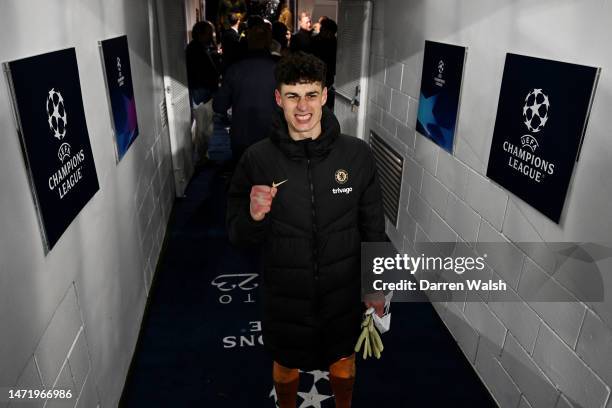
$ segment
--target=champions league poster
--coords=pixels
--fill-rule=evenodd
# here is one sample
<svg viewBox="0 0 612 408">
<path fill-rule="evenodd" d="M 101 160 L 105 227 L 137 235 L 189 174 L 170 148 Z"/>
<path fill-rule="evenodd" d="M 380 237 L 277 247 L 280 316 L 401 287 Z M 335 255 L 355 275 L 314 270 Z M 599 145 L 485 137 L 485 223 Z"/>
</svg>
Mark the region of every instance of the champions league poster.
<svg viewBox="0 0 612 408">
<path fill-rule="evenodd" d="M 508 53 L 506 57 L 494 131 L 487 171 L 487 176 L 516 195 L 555 222 L 559 223 L 571 177 L 583 138 L 600 70 L 599 68 L 542 59 Z"/>
<path fill-rule="evenodd" d="M 138 127 L 134 94 L 133 88 L 127 36 L 121 36 L 99 42 L 101 50 L 112 120 L 114 126 L 117 161 L 120 161 L 138 135 Z"/>
<path fill-rule="evenodd" d="M 458 113 L 464 64 L 466 55 L 466 48 L 459 46 L 441 43 L 426 41 L 424 55 L 416 130 L 424 136 L 432 140 L 441 147 L 452 154 Z"/>
<path fill-rule="evenodd" d="M 5 63 L 23 152 L 43 233 L 43 240 L 46 252 L 50 251 L 66 229 L 99 188 L 96 170 L 89 139 L 82 99 L 75 48 L 63 50 Z"/>
</svg>

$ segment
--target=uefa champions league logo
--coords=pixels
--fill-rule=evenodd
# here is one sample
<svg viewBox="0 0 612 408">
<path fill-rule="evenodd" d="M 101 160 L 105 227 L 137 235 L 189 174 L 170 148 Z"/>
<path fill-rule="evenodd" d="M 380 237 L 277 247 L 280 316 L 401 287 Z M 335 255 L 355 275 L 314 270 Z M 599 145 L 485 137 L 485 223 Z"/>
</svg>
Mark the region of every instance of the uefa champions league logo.
<svg viewBox="0 0 612 408">
<path fill-rule="evenodd" d="M 48 123 L 50 128 L 54 135 L 58 140 L 62 140 L 66 136 L 67 116 L 64 104 L 64 100 L 60 92 L 52 88 L 48 93 L 46 104 L 46 109 L 48 116 Z"/>
<path fill-rule="evenodd" d="M 48 117 L 48 123 L 50 128 L 53 133 L 54 137 L 61 141 L 66 136 L 67 116 L 63 97 L 60 92 L 52 88 L 48 93 L 46 104 L 46 109 Z M 67 143 L 63 142 L 60 147 L 57 154 L 58 159 L 63 163 L 71 154 L 71 146 Z"/>
<path fill-rule="evenodd" d="M 58 158 L 63 164 L 65 159 L 70 157 L 71 153 L 71 146 L 67 143 L 63 143 L 60 147 L 58 151 Z"/>
<path fill-rule="evenodd" d="M 523 108 L 523 114 L 524 124 L 531 133 L 538 133 L 543 129 L 548 120 L 548 114 L 550 106 L 550 102 L 548 96 L 542 92 L 542 89 L 533 89 L 527 94 Z M 536 139 L 533 135 L 529 134 L 521 137 L 522 146 L 530 148 L 532 152 L 536 150 L 539 145 Z"/>
<path fill-rule="evenodd" d="M 440 60 L 438 64 L 438 77 L 441 78 L 445 67 L 445 64 L 443 60 Z"/>
</svg>

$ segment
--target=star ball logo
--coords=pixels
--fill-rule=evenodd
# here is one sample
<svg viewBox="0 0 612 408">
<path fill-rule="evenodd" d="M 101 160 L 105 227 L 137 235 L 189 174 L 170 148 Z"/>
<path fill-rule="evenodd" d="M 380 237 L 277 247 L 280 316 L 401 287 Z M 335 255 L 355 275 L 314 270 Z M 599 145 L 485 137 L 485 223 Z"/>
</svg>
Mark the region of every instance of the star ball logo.
<svg viewBox="0 0 612 408">
<path fill-rule="evenodd" d="M 64 100 L 60 92 L 52 88 L 48 93 L 46 104 L 46 109 L 48 117 L 48 124 L 55 138 L 61 140 L 66 136 L 67 116 L 64 104 Z"/>
<path fill-rule="evenodd" d="M 543 93 L 542 89 L 533 89 L 527 94 L 523 108 L 524 125 L 526 126 L 529 132 L 536 133 L 540 132 L 544 127 L 548 120 L 548 114 L 550 106 L 550 102 L 548 96 Z M 521 137 L 521 142 L 524 148 L 529 148 L 533 153 L 539 146 L 537 139 L 532 135 L 525 135 Z"/>
<path fill-rule="evenodd" d="M 503 142 L 503 150 L 510 154 L 508 165 L 515 170 L 538 183 L 542 181 L 546 175 L 553 175 L 555 164 L 548 161 L 536 155 L 535 152 L 539 147 L 538 141 L 534 135 L 539 133 L 546 125 L 549 119 L 548 115 L 550 107 L 550 101 L 547 95 L 539 88 L 535 88 L 527 93 L 522 110 L 523 123 L 530 133 L 520 137 L 522 148 L 514 145 L 508 141 Z"/>
<path fill-rule="evenodd" d="M 443 60 L 440 60 L 438 64 L 438 77 L 442 78 L 442 74 L 444 70 L 445 65 Z"/>
</svg>

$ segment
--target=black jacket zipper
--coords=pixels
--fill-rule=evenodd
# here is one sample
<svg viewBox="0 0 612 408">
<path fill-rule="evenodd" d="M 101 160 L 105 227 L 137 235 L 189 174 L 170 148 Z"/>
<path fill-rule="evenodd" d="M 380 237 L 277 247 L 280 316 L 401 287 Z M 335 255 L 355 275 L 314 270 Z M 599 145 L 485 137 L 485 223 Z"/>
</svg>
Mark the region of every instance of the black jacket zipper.
<svg viewBox="0 0 612 408">
<path fill-rule="evenodd" d="M 319 277 L 318 264 L 318 250 L 317 239 L 318 231 L 316 219 L 315 196 L 314 187 L 312 177 L 311 163 L 311 159 L 309 157 L 307 160 L 307 173 L 309 185 L 311 196 L 311 207 L 312 227 L 313 225 L 312 234 L 312 243 L 313 265 L 313 272 L 315 281 L 318 281 Z"/>
</svg>

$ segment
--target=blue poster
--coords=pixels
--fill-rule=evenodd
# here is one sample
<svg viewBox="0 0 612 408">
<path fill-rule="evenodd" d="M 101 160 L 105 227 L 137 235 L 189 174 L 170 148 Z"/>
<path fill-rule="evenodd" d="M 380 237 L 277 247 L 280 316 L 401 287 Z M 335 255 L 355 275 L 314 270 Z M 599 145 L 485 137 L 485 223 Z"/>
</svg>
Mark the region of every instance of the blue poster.
<svg viewBox="0 0 612 408">
<path fill-rule="evenodd" d="M 40 222 L 46 252 L 51 249 L 81 210 L 99 189 L 97 175 L 89 138 L 83 104 L 75 48 L 62 50 L 6 63 L 11 93 L 25 161 Z"/>
<path fill-rule="evenodd" d="M 121 36 L 100 42 L 112 119 L 115 132 L 116 151 L 118 162 L 122 158 L 138 135 L 138 126 L 129 55 L 127 36 Z"/>
<path fill-rule="evenodd" d="M 600 71 L 598 68 L 508 53 L 506 57 L 487 171 L 487 176 L 507 189 L 555 222 L 559 222 L 576 160 L 578 156 Z"/>
<path fill-rule="evenodd" d="M 424 55 L 416 130 L 452 154 L 458 113 L 461 88 L 466 51 L 465 47 L 441 43 L 426 41 Z"/>
</svg>

